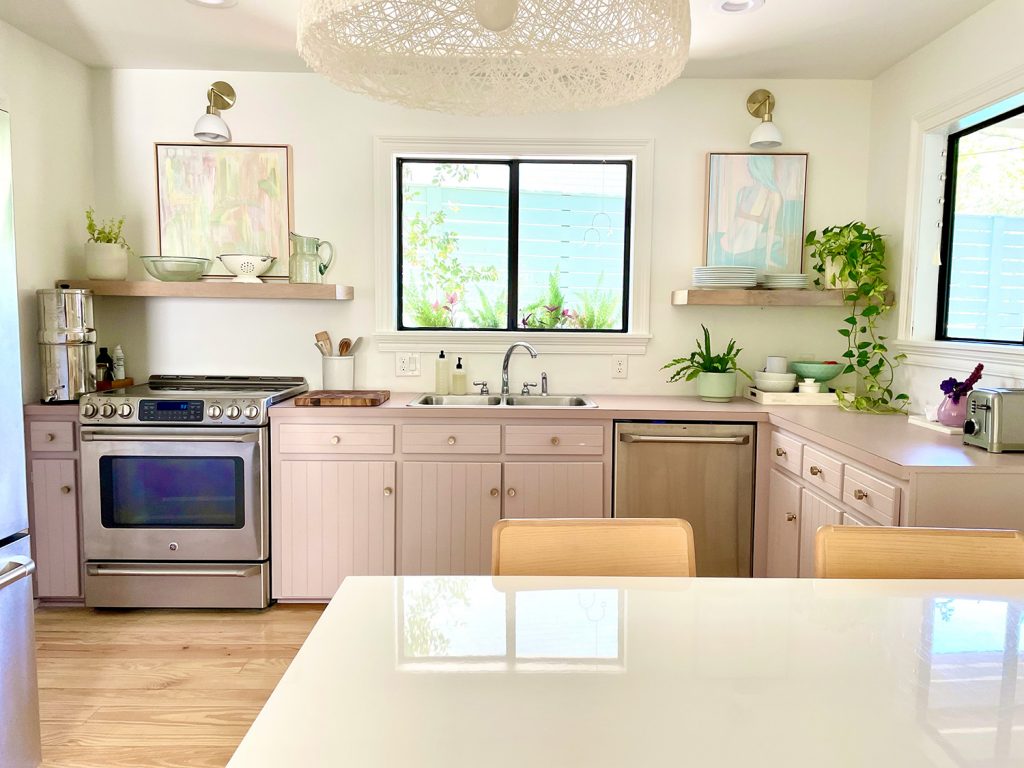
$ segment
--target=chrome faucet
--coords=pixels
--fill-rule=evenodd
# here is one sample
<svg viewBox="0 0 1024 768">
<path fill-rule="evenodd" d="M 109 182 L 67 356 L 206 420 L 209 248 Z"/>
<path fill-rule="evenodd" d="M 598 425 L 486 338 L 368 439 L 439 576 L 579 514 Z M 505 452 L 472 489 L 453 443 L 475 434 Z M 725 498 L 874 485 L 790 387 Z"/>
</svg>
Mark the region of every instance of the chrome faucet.
<svg viewBox="0 0 1024 768">
<path fill-rule="evenodd" d="M 513 352 L 517 347 L 521 347 L 529 352 L 531 358 L 538 358 L 538 353 L 535 348 L 528 343 L 520 341 L 512 344 L 505 353 L 502 366 L 501 379 L 501 395 L 509 395 L 509 377 L 508 370 L 510 358 Z"/>
</svg>

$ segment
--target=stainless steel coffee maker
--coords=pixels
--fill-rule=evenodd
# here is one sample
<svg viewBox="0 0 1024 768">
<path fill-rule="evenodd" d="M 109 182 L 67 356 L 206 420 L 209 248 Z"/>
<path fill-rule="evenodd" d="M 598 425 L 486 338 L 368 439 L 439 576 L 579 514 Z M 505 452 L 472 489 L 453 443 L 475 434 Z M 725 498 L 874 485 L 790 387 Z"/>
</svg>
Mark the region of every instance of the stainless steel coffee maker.
<svg viewBox="0 0 1024 768">
<path fill-rule="evenodd" d="M 40 355 L 42 390 L 42 401 L 48 403 L 77 401 L 81 395 L 96 391 L 96 335 L 93 318 L 93 293 L 87 289 L 38 289 L 39 324 L 38 339 Z"/>
</svg>

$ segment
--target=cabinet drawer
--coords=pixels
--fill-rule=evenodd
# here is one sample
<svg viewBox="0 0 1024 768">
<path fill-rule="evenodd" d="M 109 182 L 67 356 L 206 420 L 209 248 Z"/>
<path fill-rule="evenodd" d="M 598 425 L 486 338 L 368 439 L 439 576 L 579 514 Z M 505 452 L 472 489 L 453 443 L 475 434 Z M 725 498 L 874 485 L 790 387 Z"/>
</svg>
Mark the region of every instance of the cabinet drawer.
<svg viewBox="0 0 1024 768">
<path fill-rule="evenodd" d="M 500 425 L 457 425 L 407 425 L 401 427 L 402 445 L 402 453 L 437 454 L 500 454 Z"/>
<path fill-rule="evenodd" d="M 804 446 L 803 452 L 801 477 L 807 482 L 809 486 L 820 490 L 838 499 L 842 498 L 841 493 L 843 464 L 838 460 L 818 451 L 810 446 Z"/>
<path fill-rule="evenodd" d="M 69 422 L 32 421 L 30 425 L 30 451 L 35 452 L 69 452 L 74 451 L 74 424 Z"/>
<path fill-rule="evenodd" d="M 899 504 L 899 488 L 847 464 L 844 468 L 843 493 L 842 500 L 853 509 L 879 524 L 888 526 L 897 524 Z"/>
<path fill-rule="evenodd" d="M 845 526 L 862 527 L 870 527 L 876 525 L 875 521 L 870 521 L 864 518 L 849 512 L 844 511 L 842 515 L 842 520 L 841 524 Z"/>
<path fill-rule="evenodd" d="M 279 433 L 279 449 L 281 453 L 358 454 L 391 454 L 394 448 L 394 429 L 392 425 L 326 425 L 282 424 Z"/>
<path fill-rule="evenodd" d="M 803 444 L 795 439 L 777 432 L 773 432 L 771 440 L 771 460 L 777 466 L 782 467 L 798 475 L 801 471 Z"/>
<path fill-rule="evenodd" d="M 506 426 L 505 431 L 505 450 L 507 454 L 549 454 L 602 455 L 604 450 L 604 429 L 601 425 L 583 426 Z"/>
</svg>

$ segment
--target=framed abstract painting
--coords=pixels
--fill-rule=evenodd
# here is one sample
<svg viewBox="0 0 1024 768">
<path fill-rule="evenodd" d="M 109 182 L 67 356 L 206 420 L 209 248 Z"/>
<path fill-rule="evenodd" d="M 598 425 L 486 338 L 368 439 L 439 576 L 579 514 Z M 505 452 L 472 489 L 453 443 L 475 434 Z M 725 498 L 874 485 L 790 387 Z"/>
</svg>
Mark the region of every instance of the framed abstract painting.
<svg viewBox="0 0 1024 768">
<path fill-rule="evenodd" d="M 164 256 L 202 256 L 212 260 L 206 276 L 230 276 L 216 257 L 223 253 L 244 253 L 275 256 L 276 260 L 264 278 L 288 277 L 289 234 L 292 222 L 291 181 L 291 151 L 288 145 L 251 145 L 171 144 L 157 143 L 156 149 L 159 237 L 160 254 Z"/>
<path fill-rule="evenodd" d="M 709 153 L 707 164 L 707 199 L 705 223 L 705 264 L 709 266 L 753 266 L 763 273 L 800 273 L 802 266 L 807 167 L 808 154 L 804 153 Z"/>
</svg>

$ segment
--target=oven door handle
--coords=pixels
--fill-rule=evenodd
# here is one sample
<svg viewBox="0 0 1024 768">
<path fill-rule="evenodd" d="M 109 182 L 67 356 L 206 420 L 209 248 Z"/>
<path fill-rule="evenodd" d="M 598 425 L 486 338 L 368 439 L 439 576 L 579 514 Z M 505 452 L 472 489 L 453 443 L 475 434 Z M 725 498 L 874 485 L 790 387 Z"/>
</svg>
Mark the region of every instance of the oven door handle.
<svg viewBox="0 0 1024 768">
<path fill-rule="evenodd" d="M 187 435 L 183 434 L 169 435 L 148 433 L 142 434 L 127 434 L 108 432 L 84 432 L 80 435 L 82 442 L 158 442 L 247 443 L 258 443 L 259 435 L 255 433 L 232 435 Z"/>
<path fill-rule="evenodd" d="M 89 564 L 87 568 L 87 575 L 92 576 L 184 576 L 207 577 L 247 577 L 258 575 L 260 571 L 260 565 L 253 565 L 234 568 L 228 567 L 219 568 L 189 567 L 150 567 L 117 566 Z"/>
</svg>

